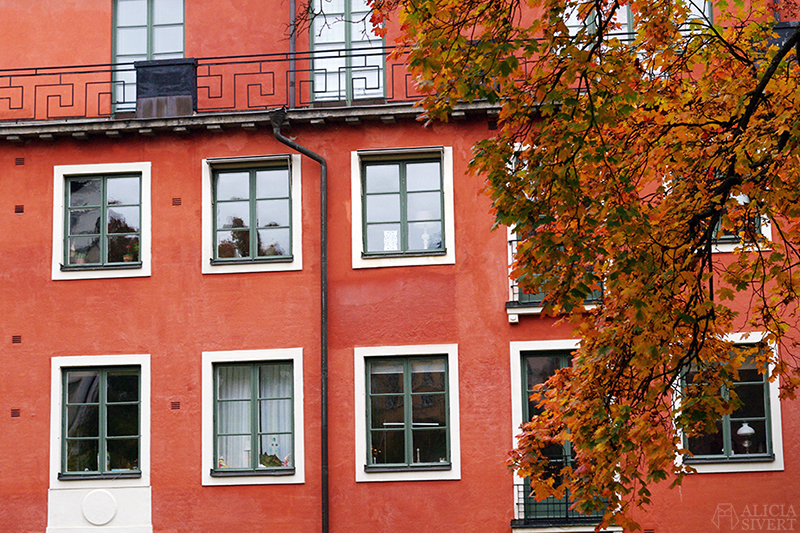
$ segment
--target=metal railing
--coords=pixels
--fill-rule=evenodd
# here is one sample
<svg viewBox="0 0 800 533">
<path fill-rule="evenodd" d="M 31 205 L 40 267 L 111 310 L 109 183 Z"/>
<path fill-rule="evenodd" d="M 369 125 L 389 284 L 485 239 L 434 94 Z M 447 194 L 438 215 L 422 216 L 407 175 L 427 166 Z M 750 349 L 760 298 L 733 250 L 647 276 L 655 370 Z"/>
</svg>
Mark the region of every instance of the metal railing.
<svg viewBox="0 0 800 533">
<path fill-rule="evenodd" d="M 568 491 L 563 498 L 558 499 L 551 496 L 539 501 L 533 496 L 530 485 L 526 483 L 514 484 L 515 494 L 515 504 L 517 508 L 517 518 L 512 521 L 511 527 L 585 525 L 600 523 L 604 511 L 596 511 L 587 515 L 571 509 L 573 502 Z"/>
<path fill-rule="evenodd" d="M 344 106 L 414 101 L 421 97 L 403 61 L 389 58 L 392 48 L 376 47 L 356 50 L 328 50 L 316 53 L 312 52 L 197 58 L 197 86 L 196 113 L 204 113 L 263 110 L 286 107 Z M 133 63 L 119 63 L 0 70 L 0 122 L 11 122 L 128 117 L 136 107 L 135 67 Z"/>
</svg>

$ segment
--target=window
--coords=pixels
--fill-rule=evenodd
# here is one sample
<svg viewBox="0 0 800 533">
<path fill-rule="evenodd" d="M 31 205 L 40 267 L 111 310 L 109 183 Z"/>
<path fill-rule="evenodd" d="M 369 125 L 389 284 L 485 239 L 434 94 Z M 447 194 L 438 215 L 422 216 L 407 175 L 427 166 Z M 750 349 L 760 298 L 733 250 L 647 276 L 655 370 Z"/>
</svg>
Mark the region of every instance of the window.
<svg viewBox="0 0 800 533">
<path fill-rule="evenodd" d="M 115 100 L 118 110 L 130 110 L 135 107 L 136 95 L 136 74 L 132 67 L 132 62 L 139 61 L 184 58 L 184 9 L 183 0 L 114 0 L 114 42 L 113 63 L 129 65 L 115 71 Z"/>
<path fill-rule="evenodd" d="M 707 460 L 716 461 L 727 461 L 761 459 L 773 460 L 770 420 L 770 395 L 768 374 L 760 374 L 753 360 L 747 359 L 739 371 L 739 378 L 731 387 L 742 403 L 732 414 L 723 416 L 716 424 L 716 432 L 685 438 L 685 445 L 692 455 L 684 460 L 690 462 Z M 689 372 L 686 377 L 686 386 L 690 386 L 696 376 L 696 372 Z M 726 399 L 730 399 L 730 390 L 726 388 L 721 392 Z"/>
<path fill-rule="evenodd" d="M 233 169 L 219 169 L 214 171 L 214 252 L 216 261 L 286 259 L 291 260 L 291 182 L 288 164 L 274 167 Z"/>
<path fill-rule="evenodd" d="M 55 280 L 136 277 L 150 276 L 151 270 L 150 238 L 151 226 L 150 182 L 151 164 L 137 163 L 54 166 L 53 257 L 51 278 Z"/>
<path fill-rule="evenodd" d="M 442 191 L 441 162 L 439 159 L 388 161 L 363 161 L 364 219 L 364 248 L 366 254 L 393 253 L 423 253 L 444 250 L 442 215 Z"/>
<path fill-rule="evenodd" d="M 602 518 L 602 511 L 587 515 L 571 510 L 572 501 L 568 490 L 563 498 L 558 499 L 551 496 L 539 502 L 531 494 L 529 482 L 524 479 L 517 488 L 517 504 L 519 517 L 512 525 L 520 526 L 531 525 L 557 525 L 596 524 Z M 522 412 L 523 420 L 530 420 L 538 411 L 536 404 L 529 399 L 535 387 L 546 382 L 558 369 L 570 366 L 572 357 L 571 350 L 548 350 L 544 351 L 521 351 L 522 383 Z M 546 451 L 552 470 L 559 471 L 566 465 L 574 466 L 575 456 L 568 440 L 563 446 L 557 445 L 550 446 Z"/>
<path fill-rule="evenodd" d="M 48 531 L 62 531 L 108 525 L 111 530 L 151 531 L 150 404 L 150 356 L 145 354 L 123 355 L 61 356 L 51 358 L 49 480 L 47 523 Z"/>
<path fill-rule="evenodd" d="M 215 366 L 215 452 L 216 464 L 212 475 L 227 473 L 294 473 L 292 363 L 288 361 L 269 362 L 221 364 Z"/>
<path fill-rule="evenodd" d="M 509 300 L 506 304 L 506 309 L 511 323 L 518 323 L 520 314 L 539 314 L 543 309 L 545 293 L 543 292 L 534 293 L 526 291 L 519 286 L 518 281 L 519 278 L 515 279 L 509 276 Z M 508 229 L 509 247 L 509 270 L 510 272 L 519 239 L 516 232 L 511 228 Z M 584 301 L 584 306 L 587 307 L 600 303 L 603 297 L 603 288 L 601 287 L 591 291 Z"/>
<path fill-rule="evenodd" d="M 356 380 L 356 482 L 380 481 L 460 479 L 460 454 L 458 413 L 457 350 L 456 345 L 432 345 L 426 346 L 355 348 Z"/>
<path fill-rule="evenodd" d="M 136 174 L 123 175 L 95 175 L 73 176 L 66 178 L 66 239 L 64 268 L 83 268 L 89 266 L 114 266 L 141 265 L 140 252 L 141 218 L 141 176 Z"/>
<path fill-rule="evenodd" d="M 203 166 L 203 255 L 202 268 L 204 274 L 301 270 L 302 264 L 301 160 L 299 154 L 255 157 L 205 159 Z"/>
<path fill-rule="evenodd" d="M 448 437 L 447 366 L 446 357 L 404 358 L 375 358 L 368 361 L 368 400 L 367 413 L 369 420 L 369 456 L 367 460 L 368 468 L 381 467 L 449 467 Z"/>
<path fill-rule="evenodd" d="M 314 0 L 313 7 L 314 11 L 311 28 L 311 38 L 313 53 L 313 81 L 312 98 L 317 101 L 333 100 L 350 102 L 355 99 L 372 98 L 382 98 L 384 94 L 384 62 L 383 39 L 373 35 L 370 20 L 370 9 L 365 0 Z"/>
<path fill-rule="evenodd" d="M 78 368 L 64 369 L 63 441 L 61 480 L 73 476 L 107 476 L 116 478 L 127 475 L 140 475 L 139 463 L 140 433 L 140 380 L 139 369 L 135 367 L 110 367 L 106 368 Z"/>
<path fill-rule="evenodd" d="M 433 148 L 432 149 L 385 151 L 360 151 L 353 154 L 353 240 L 354 268 L 389 266 L 435 264 L 451 264 L 455 262 L 453 250 L 452 148 Z"/>
<path fill-rule="evenodd" d="M 219 485 L 296 484 L 304 482 L 303 369 L 301 348 L 205 352 L 202 356 L 202 485 Z"/>
</svg>

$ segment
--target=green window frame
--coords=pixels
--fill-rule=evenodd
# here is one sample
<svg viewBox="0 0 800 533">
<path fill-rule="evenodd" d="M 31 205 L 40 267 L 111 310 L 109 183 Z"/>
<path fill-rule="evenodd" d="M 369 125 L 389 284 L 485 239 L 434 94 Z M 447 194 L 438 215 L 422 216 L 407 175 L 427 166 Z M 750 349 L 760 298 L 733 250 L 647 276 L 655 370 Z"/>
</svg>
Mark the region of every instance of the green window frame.
<svg viewBox="0 0 800 533">
<path fill-rule="evenodd" d="M 367 459 L 365 471 L 386 471 L 406 469 L 445 470 L 451 467 L 450 407 L 449 402 L 447 356 L 442 355 L 428 356 L 376 357 L 368 359 L 366 367 L 367 377 Z"/>
<path fill-rule="evenodd" d="M 293 261 L 292 248 L 292 187 L 290 165 L 285 164 L 254 167 L 229 167 L 213 169 L 212 199 L 213 205 L 213 264 L 272 261 L 289 262 Z"/>
<path fill-rule="evenodd" d="M 131 64 L 137 61 L 144 61 L 168 59 L 180 59 L 184 57 L 185 47 L 184 22 L 184 0 L 114 0 L 113 9 L 113 64 Z M 136 72 L 130 66 L 115 70 L 115 101 L 118 111 L 127 111 L 135 108 L 136 92 Z"/>
<path fill-rule="evenodd" d="M 117 367 L 82 367 L 66 368 L 62 370 L 63 387 L 62 438 L 62 461 L 59 479 L 68 479 L 140 477 L 141 435 L 141 372 L 138 366 L 121 366 Z"/>
<path fill-rule="evenodd" d="M 141 268 L 142 264 L 140 251 L 142 219 L 142 182 L 140 174 L 74 175 L 65 179 L 65 254 L 62 269 L 121 268 Z"/>
<path fill-rule="evenodd" d="M 422 157 L 387 160 L 362 159 L 362 187 L 363 257 L 418 255 L 445 255 L 444 203 L 442 165 L 441 157 Z"/>
<path fill-rule="evenodd" d="M 716 427 L 717 431 L 690 437 L 683 435 L 684 447 L 693 454 L 683 457 L 687 463 L 751 461 L 774 460 L 770 411 L 769 373 L 760 374 L 754 362 L 748 357 L 739 370 L 739 378 L 731 385 L 742 403 L 734 412 L 717 420 Z M 684 387 L 691 383 L 696 373 L 690 370 L 685 377 Z M 721 393 L 725 399 L 730 399 L 730 389 L 724 386 Z"/>
<path fill-rule="evenodd" d="M 291 361 L 267 361 L 250 363 L 227 363 L 214 365 L 214 467 L 211 472 L 211 476 L 240 475 L 292 475 L 295 469 L 293 365 Z"/>
<path fill-rule="evenodd" d="M 519 488 L 517 498 L 522 524 L 515 525 L 549 525 L 596 524 L 602 518 L 603 512 L 599 511 L 586 515 L 571 509 L 573 501 L 567 489 L 563 498 L 548 497 L 539 502 L 530 492 L 530 484 L 527 479 Z M 559 369 L 566 368 L 572 365 L 572 350 L 553 350 L 551 351 L 521 351 L 522 379 L 522 409 L 524 420 L 530 420 L 539 410 L 535 402 L 530 399 L 534 387 L 543 383 Z M 545 452 L 549 458 L 551 471 L 558 472 L 566 465 L 575 465 L 575 454 L 568 439 L 563 445 L 553 445 L 547 448 Z"/>
<path fill-rule="evenodd" d="M 349 103 L 356 99 L 381 99 L 385 97 L 386 76 L 384 39 L 371 34 L 370 9 L 365 0 L 343 0 L 339 2 L 329 2 L 325 0 L 314 0 L 312 20 L 310 26 L 310 42 L 313 52 L 313 68 L 311 98 L 315 101 L 345 101 Z"/>
</svg>

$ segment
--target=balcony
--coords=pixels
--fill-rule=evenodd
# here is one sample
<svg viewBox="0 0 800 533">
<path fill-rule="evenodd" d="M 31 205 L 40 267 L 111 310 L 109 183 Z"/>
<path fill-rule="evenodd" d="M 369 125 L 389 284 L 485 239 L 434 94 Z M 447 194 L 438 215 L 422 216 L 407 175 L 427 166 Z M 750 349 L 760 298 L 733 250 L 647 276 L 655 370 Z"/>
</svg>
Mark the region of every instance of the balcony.
<svg viewBox="0 0 800 533">
<path fill-rule="evenodd" d="M 511 523 L 511 528 L 537 527 L 594 526 L 600 522 L 603 515 L 603 511 L 596 511 L 588 515 L 576 511 L 571 509 L 572 501 L 569 494 L 560 499 L 549 497 L 541 501 L 536 501 L 531 492 L 531 487 L 527 483 L 514 484 L 515 492 L 516 517 Z"/>
<path fill-rule="evenodd" d="M 415 90 L 413 79 L 402 61 L 390 59 L 391 48 L 369 48 L 356 50 L 328 50 L 316 53 L 307 52 L 204 58 L 181 60 L 184 65 L 189 62 L 196 66 L 195 90 L 189 114 L 197 115 L 269 110 L 284 107 L 291 109 L 346 107 L 414 102 L 422 96 Z M 137 101 L 137 71 L 146 65 L 126 63 L 15 69 L 0 70 L 0 124 L 89 119 L 123 119 L 136 117 Z"/>
</svg>

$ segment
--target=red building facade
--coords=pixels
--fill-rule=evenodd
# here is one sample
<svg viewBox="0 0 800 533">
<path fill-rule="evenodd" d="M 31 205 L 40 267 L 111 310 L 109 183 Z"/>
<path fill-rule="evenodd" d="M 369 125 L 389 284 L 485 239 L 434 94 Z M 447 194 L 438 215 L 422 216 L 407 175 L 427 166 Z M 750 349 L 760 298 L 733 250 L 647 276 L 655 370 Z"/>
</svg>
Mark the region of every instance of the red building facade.
<svg viewBox="0 0 800 533">
<path fill-rule="evenodd" d="M 498 108 L 482 103 L 458 106 L 450 123 L 419 123 L 414 86 L 401 63 L 386 59 L 385 42 L 364 32 L 363 6 L 355 0 L 318 4 L 318 22 L 290 37 L 292 7 L 288 3 L 139 0 L 43 2 L 0 6 L 0 158 L 4 186 L 0 201 L 0 353 L 6 372 L 0 383 L 0 524 L 8 532 L 423 531 L 592 531 L 596 519 L 572 515 L 565 501 L 533 504 L 503 464 L 526 410 L 525 391 L 577 346 L 568 328 L 541 314 L 535 296 L 518 294 L 508 280 L 509 233 L 490 229 L 493 221 L 482 178 L 468 173 L 472 143 L 493 133 Z M 794 438 L 800 419 L 796 402 L 778 400 L 774 386 L 765 385 L 761 448 L 752 462 L 710 461 L 679 490 L 662 492 L 640 523 L 657 532 L 725 531 L 769 526 L 799 529 L 793 514 L 800 503 Z"/>
</svg>

